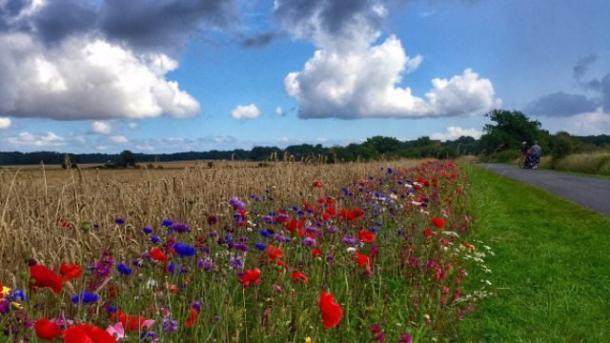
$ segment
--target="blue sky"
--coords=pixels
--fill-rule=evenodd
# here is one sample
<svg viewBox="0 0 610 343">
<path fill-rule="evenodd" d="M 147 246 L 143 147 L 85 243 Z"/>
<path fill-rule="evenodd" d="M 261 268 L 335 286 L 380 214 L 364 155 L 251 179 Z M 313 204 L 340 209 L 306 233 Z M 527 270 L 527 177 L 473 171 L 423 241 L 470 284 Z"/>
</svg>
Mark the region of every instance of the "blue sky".
<svg viewBox="0 0 610 343">
<path fill-rule="evenodd" d="M 22 1 L 19 9 L 10 11 L 8 0 L 0 0 L 0 42 L 10 53 L 0 53 L 0 107 L 0 150 L 52 150 L 78 152 L 115 152 L 126 148 L 146 152 L 246 148 L 256 145 L 289 145 L 303 142 L 330 145 L 359 141 L 376 134 L 411 139 L 428 134 L 440 139 L 452 139 L 462 134 L 478 136 L 485 122 L 484 112 L 497 107 L 521 110 L 537 118 L 551 131 L 566 130 L 575 134 L 610 134 L 610 1 L 526 1 L 522 0 L 438 1 L 356 1 L 360 6 L 333 6 L 326 1 L 279 1 L 275 8 L 272 1 L 225 1 L 222 5 L 192 9 L 173 22 L 168 19 L 138 21 L 137 12 L 149 10 L 142 1 L 133 1 L 134 12 L 120 8 L 121 1 L 96 1 L 78 8 L 97 20 L 90 25 L 75 21 L 67 32 L 40 23 L 63 19 L 48 9 L 59 4 L 52 0 Z M 107 69 L 108 83 L 97 83 L 100 65 L 81 62 L 89 58 L 81 52 L 92 47 Z M 179 65 L 159 72 L 153 66 L 162 54 Z M 270 43 L 245 48 L 244 39 L 273 35 Z M 136 31 L 111 15 L 117 9 L 139 25 Z M 447 87 L 431 85 L 434 78 L 444 79 Z M 153 31 L 165 27 L 169 40 Z M 236 111 L 237 107 L 250 105 L 253 112 Z M 148 36 L 133 36 L 137 31 L 151 30 Z M 27 63 L 14 60 L 17 50 Z M 583 72 L 577 76 L 573 69 L 580 64 Z M 290 72 L 296 72 L 294 79 L 286 84 Z M 95 87 L 91 93 L 82 93 L 85 87 Z M 24 22 L 35 29 L 23 31 Z M 436 102 L 425 94 L 434 91 Z M 167 4 L 192 2 L 165 0 Z M 285 115 L 277 115 L 276 108 L 281 107 Z M 133 90 L 128 83 L 140 85 Z M 420 55 L 420 63 L 412 62 Z"/>
</svg>

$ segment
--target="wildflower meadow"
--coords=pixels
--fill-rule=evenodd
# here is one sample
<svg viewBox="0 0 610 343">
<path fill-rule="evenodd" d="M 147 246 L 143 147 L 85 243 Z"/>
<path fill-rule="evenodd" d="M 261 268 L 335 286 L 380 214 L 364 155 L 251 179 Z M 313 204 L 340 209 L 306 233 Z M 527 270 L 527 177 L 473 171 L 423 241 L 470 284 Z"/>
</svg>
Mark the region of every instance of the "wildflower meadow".
<svg viewBox="0 0 610 343">
<path fill-rule="evenodd" d="M 27 174 L 39 183 L 19 181 L 25 175 L 3 174 L 0 231 L 3 235 L 0 281 L 0 341 L 128 342 L 418 342 L 456 340 L 458 323 L 476 309 L 478 301 L 493 294 L 489 281 L 471 276 L 490 273 L 484 257 L 494 253 L 482 242 L 469 240 L 469 230 L 474 219 L 470 216 L 468 179 L 457 164 L 450 161 L 402 161 L 328 166 L 280 165 L 258 168 L 248 166 L 194 167 L 172 174 L 155 171 L 134 171 L 129 181 L 67 171 L 54 181 L 42 169 L 41 176 Z"/>
</svg>

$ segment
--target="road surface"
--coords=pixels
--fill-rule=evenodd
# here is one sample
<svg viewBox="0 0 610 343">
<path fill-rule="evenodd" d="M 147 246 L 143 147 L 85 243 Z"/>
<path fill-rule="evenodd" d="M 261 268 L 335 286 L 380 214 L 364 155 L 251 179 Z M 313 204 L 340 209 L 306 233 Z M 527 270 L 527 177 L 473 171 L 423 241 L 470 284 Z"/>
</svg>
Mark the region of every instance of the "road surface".
<svg viewBox="0 0 610 343">
<path fill-rule="evenodd" d="M 504 176 L 531 184 L 568 199 L 583 206 L 591 208 L 604 214 L 610 216 L 610 179 L 606 179 L 574 175 L 554 171 L 542 170 L 531 170 L 521 169 L 515 166 L 500 164 L 483 164 L 483 167 Z"/>
</svg>

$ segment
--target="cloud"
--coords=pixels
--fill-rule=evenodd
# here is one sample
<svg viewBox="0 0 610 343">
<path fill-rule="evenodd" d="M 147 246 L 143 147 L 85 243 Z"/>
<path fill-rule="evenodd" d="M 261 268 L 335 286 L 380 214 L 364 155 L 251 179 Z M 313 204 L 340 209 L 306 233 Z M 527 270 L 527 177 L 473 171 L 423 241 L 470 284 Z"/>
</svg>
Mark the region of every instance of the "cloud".
<svg viewBox="0 0 610 343">
<path fill-rule="evenodd" d="M 81 0 L 0 0 L 0 31 L 29 33 L 45 44 L 53 44 L 73 35 L 96 35 L 111 41 L 127 45 L 133 49 L 172 52 L 179 52 L 194 33 L 216 27 L 226 28 L 238 21 L 234 0 L 164 0 L 160 1 L 138 0 L 123 1 L 118 0 L 85 1 Z"/>
<path fill-rule="evenodd" d="M 610 131 L 610 114 L 602 111 L 596 111 L 594 112 L 588 112 L 566 117 L 546 117 L 541 119 L 543 126 L 549 128 L 550 132 L 566 131 L 574 135 L 593 135 L 608 134 Z"/>
<path fill-rule="evenodd" d="M 335 117 L 345 119 L 376 117 L 419 117 L 450 116 L 483 113 L 500 105 L 500 100 L 496 98 L 492 83 L 487 79 L 479 78 L 478 74 L 469 69 L 465 70 L 463 74 L 455 76 L 450 79 L 432 79 L 432 88 L 423 98 L 413 95 L 411 88 L 398 86 L 410 60 L 405 53 L 399 40 L 391 35 L 381 44 L 368 47 L 362 50 L 347 52 L 318 49 L 301 72 L 292 72 L 285 77 L 285 89 L 288 95 L 295 98 L 299 104 L 299 118 L 320 118 Z"/>
<path fill-rule="evenodd" d="M 125 136 L 119 135 L 109 136 L 108 139 L 109 141 L 115 144 L 124 144 L 129 143 L 129 141 Z"/>
<path fill-rule="evenodd" d="M 573 68 L 573 74 L 575 78 L 575 79 L 580 80 L 587 72 L 591 64 L 592 64 L 597 60 L 597 56 L 594 54 L 590 54 L 579 59 L 576 64 Z"/>
<path fill-rule="evenodd" d="M 10 127 L 12 123 L 11 119 L 9 118 L 4 117 L 0 117 L 0 129 L 6 129 Z"/>
<path fill-rule="evenodd" d="M 282 116 L 282 117 L 286 115 L 286 113 L 284 109 L 282 107 L 278 106 L 275 108 L 275 112 L 278 116 Z"/>
<path fill-rule="evenodd" d="M 233 0 L 166 0 L 160 1 L 138 0 L 105 0 L 101 6 L 100 15 L 100 29 L 107 36 L 127 43 L 131 46 L 143 49 L 168 49 L 173 50 L 183 48 L 190 37 L 193 33 L 206 28 L 231 26 L 237 19 L 235 4 Z"/>
<path fill-rule="evenodd" d="M 440 133 L 434 133 L 430 135 L 430 138 L 434 140 L 448 141 L 455 140 L 459 138 L 464 136 L 471 137 L 478 139 L 482 136 L 483 131 L 473 128 L 465 129 L 465 128 L 453 126 L 448 126 L 446 132 Z"/>
<path fill-rule="evenodd" d="M 46 46 L 35 40 L 31 35 L 20 33 L 0 34 L 0 76 L 0 114 L 22 117 L 46 117 L 60 120 L 157 117 L 165 114 L 175 117 L 188 117 L 197 114 L 200 109 L 199 103 L 192 97 L 180 89 L 177 82 L 164 79 L 167 73 L 177 68 L 177 62 L 161 53 L 137 54 L 131 50 L 104 40 L 87 37 L 70 38 L 54 46 Z"/>
<path fill-rule="evenodd" d="M 245 38 L 240 43 L 243 47 L 248 48 L 253 48 L 262 47 L 267 45 L 271 43 L 277 36 L 277 32 L 265 32 L 260 34 Z"/>
<path fill-rule="evenodd" d="M 138 128 L 140 126 L 135 122 L 131 122 L 127 124 L 127 125 L 129 129 L 134 130 Z"/>
<path fill-rule="evenodd" d="M 399 39 L 393 34 L 378 44 L 382 23 L 388 12 L 387 6 L 389 1 L 356 0 L 347 2 L 337 1 L 287 1 L 277 0 L 274 11 L 284 26 L 294 37 L 312 41 L 317 48 L 314 54 L 305 64 L 303 70 L 289 73 L 284 80 L 285 92 L 299 103 L 299 118 L 322 118 L 335 117 L 345 119 L 377 117 L 382 118 L 396 117 L 402 118 L 466 115 L 483 113 L 499 106 L 502 102 L 496 96 L 491 81 L 483 78 L 470 69 L 449 79 L 432 79 L 432 89 L 423 97 L 415 96 L 410 88 L 402 86 L 402 76 L 415 71 L 423 61 L 423 56 L 408 57 Z"/>
<path fill-rule="evenodd" d="M 587 94 L 574 94 L 561 91 L 542 96 L 532 102 L 525 107 L 525 111 L 534 115 L 547 116 L 571 116 L 579 114 L 589 113 L 610 112 L 610 72 L 600 78 L 593 78 L 589 80 L 584 80 L 583 78 L 590 68 L 591 65 L 596 62 L 597 58 L 596 54 L 592 54 L 579 59 L 573 68 L 573 74 L 576 81 Z"/>
<path fill-rule="evenodd" d="M 533 115 L 552 116 L 568 116 L 586 112 L 593 112 L 600 104 L 593 100 L 583 95 L 577 94 L 570 94 L 563 92 L 557 92 L 551 94 L 545 95 L 537 99 L 526 106 L 525 111 Z"/>
<path fill-rule="evenodd" d="M 111 134 L 112 130 L 112 126 L 109 123 L 101 121 L 95 121 L 91 123 L 91 127 L 90 129 L 92 133 L 98 134 L 107 135 Z"/>
<path fill-rule="evenodd" d="M 236 119 L 254 119 L 260 116 L 261 115 L 261 111 L 259 110 L 255 104 L 251 104 L 247 105 L 240 105 L 235 108 L 231 113 L 232 117 Z"/>
<path fill-rule="evenodd" d="M 45 134 L 35 134 L 27 132 L 20 132 L 17 136 L 9 137 L 4 140 L 4 144 L 11 145 L 18 147 L 34 147 L 41 148 L 56 147 L 60 147 L 66 145 L 66 140 L 62 137 L 50 131 Z"/>
</svg>

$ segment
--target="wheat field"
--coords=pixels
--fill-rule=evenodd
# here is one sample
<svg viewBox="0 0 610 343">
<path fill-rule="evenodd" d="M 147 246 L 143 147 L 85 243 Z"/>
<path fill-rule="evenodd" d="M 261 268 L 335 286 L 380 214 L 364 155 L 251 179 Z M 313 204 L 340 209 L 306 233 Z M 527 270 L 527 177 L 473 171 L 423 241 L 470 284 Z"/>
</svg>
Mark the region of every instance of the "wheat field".
<svg viewBox="0 0 610 343">
<path fill-rule="evenodd" d="M 90 260 L 106 249 L 120 252 L 126 256 L 140 250 L 139 240 L 134 239 L 143 226 L 154 224 L 165 217 L 189 223 L 195 228 L 202 227 L 209 214 L 231 217 L 231 210 L 226 200 L 232 196 L 247 198 L 253 195 L 267 194 L 273 196 L 278 206 L 289 206 L 312 200 L 311 180 L 321 180 L 327 189 L 337 189 L 355 180 L 363 179 L 385 167 L 412 167 L 421 161 L 402 160 L 390 162 L 355 163 L 328 165 L 279 162 L 261 164 L 250 162 L 215 162 L 212 166 L 202 162 L 184 162 L 163 165 L 163 169 L 151 168 L 112 170 L 90 168 L 65 170 L 52 167 L 0 168 L 0 266 L 0 278 L 6 282 L 17 278 L 15 273 L 23 269 L 24 260 L 33 259 L 54 265 L 64 260 L 82 262 Z M 131 224 L 122 226 L 114 223 L 119 217 Z"/>
</svg>

